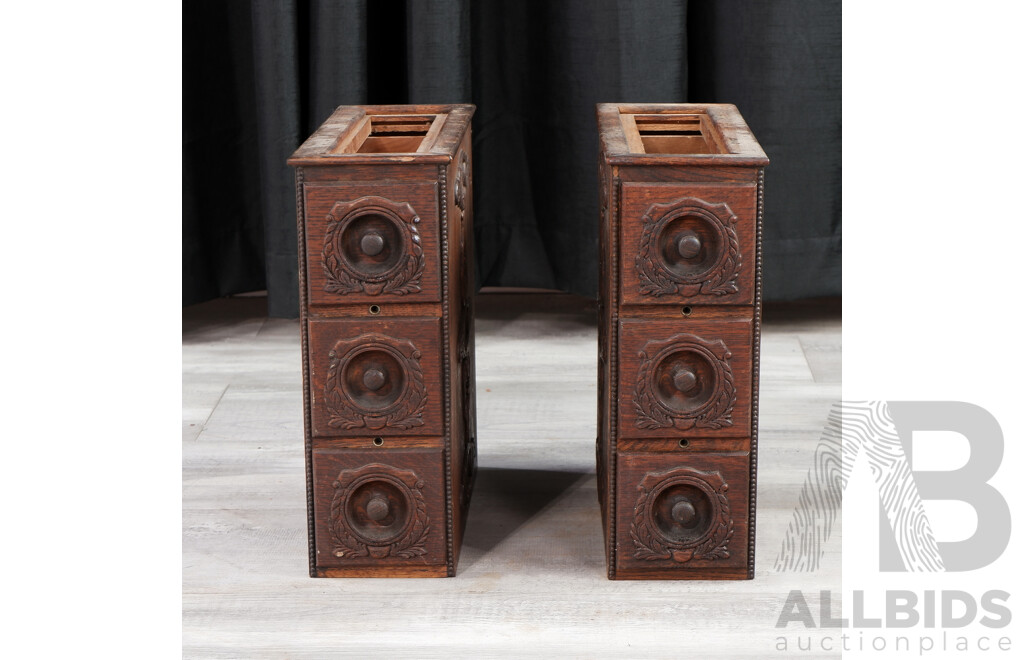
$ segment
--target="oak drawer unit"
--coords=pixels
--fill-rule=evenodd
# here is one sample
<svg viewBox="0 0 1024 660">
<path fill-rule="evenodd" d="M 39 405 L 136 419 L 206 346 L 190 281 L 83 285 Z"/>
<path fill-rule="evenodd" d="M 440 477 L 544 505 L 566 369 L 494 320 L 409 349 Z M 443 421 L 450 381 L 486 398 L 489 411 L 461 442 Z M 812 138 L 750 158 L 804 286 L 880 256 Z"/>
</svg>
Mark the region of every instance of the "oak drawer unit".
<svg viewBox="0 0 1024 660">
<path fill-rule="evenodd" d="M 754 572 L 755 508 L 763 170 L 769 161 L 734 106 L 714 104 L 599 105 L 601 219 L 600 244 L 599 397 L 597 463 L 609 578 L 616 579 L 750 579 Z"/>
<path fill-rule="evenodd" d="M 287 161 L 295 170 L 300 264 L 299 272 L 310 573 L 322 577 L 454 576 L 476 469 L 473 316 L 472 172 L 471 129 L 472 105 L 418 106 L 341 106 Z"/>
</svg>

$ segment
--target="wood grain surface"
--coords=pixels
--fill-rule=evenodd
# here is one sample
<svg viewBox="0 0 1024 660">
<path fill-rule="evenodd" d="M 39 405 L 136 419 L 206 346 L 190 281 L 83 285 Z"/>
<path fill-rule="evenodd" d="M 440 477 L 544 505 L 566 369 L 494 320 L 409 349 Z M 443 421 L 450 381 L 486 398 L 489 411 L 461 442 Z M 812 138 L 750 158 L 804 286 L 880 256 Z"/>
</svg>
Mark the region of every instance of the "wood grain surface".
<svg viewBox="0 0 1024 660">
<path fill-rule="evenodd" d="M 444 394 L 441 375 L 440 326 L 438 319 L 377 317 L 370 320 L 338 319 L 309 321 L 309 359 L 311 408 L 314 437 L 329 436 L 366 436 L 417 435 L 438 436 L 442 434 L 442 398 Z M 330 425 L 331 416 L 325 392 L 331 370 L 332 356 L 341 341 L 358 344 L 376 336 L 385 341 L 414 348 L 419 357 L 396 360 L 396 366 L 400 367 L 394 377 L 405 375 L 405 380 L 411 380 L 411 372 L 418 370 L 423 382 L 423 406 L 416 425 L 409 427 L 390 425 L 379 427 L 364 425 L 357 428 Z M 362 410 L 352 405 L 348 405 L 354 415 Z"/>
<path fill-rule="evenodd" d="M 734 317 L 729 319 L 697 320 L 682 318 L 670 321 L 659 319 L 625 319 L 620 322 L 619 347 L 619 438 L 654 437 L 749 437 L 751 426 L 750 404 L 752 391 L 751 360 L 752 320 Z M 642 358 L 642 351 L 651 344 L 668 343 L 665 352 L 672 351 L 673 341 L 684 342 L 695 336 L 715 346 L 719 341 L 728 352 L 727 362 L 735 394 L 733 403 L 722 417 L 730 420 L 719 428 L 700 427 L 682 428 L 670 424 L 659 428 L 641 428 L 636 402 L 640 367 L 654 360 Z"/>
<path fill-rule="evenodd" d="M 306 254 L 310 305 L 314 307 L 353 303 L 375 304 L 429 302 L 440 300 L 440 236 L 436 182 L 381 182 L 372 180 L 345 184 L 308 184 L 304 185 L 306 224 Z M 328 225 L 328 215 L 336 203 L 356 200 L 369 196 L 384 197 L 397 204 L 408 204 L 419 220 L 414 225 L 418 232 L 417 243 L 422 248 L 424 266 L 417 291 L 397 295 L 386 291 L 370 295 L 363 290 L 339 295 L 325 291 L 326 277 L 323 252 Z M 411 241 L 406 240 L 405 250 Z"/>
<path fill-rule="evenodd" d="M 724 104 L 598 104 L 600 225 L 599 246 L 600 313 L 597 465 L 609 579 L 747 579 L 754 577 L 757 478 L 763 195 L 763 170 L 769 161 L 735 106 Z M 716 438 L 730 438 L 729 447 L 745 450 L 728 460 L 730 486 L 716 469 L 703 480 L 696 472 L 719 464 L 722 455 L 691 450 L 686 453 L 667 451 L 665 439 L 675 439 L 681 449 L 697 438 L 705 449 L 728 450 L 713 443 Z M 676 470 L 691 471 L 692 482 L 662 493 L 654 482 Z M 736 470 L 747 470 L 746 478 L 736 479 Z"/>
<path fill-rule="evenodd" d="M 440 571 L 413 564 L 444 565 L 446 577 L 455 575 L 476 469 L 473 333 L 471 121 L 473 105 L 443 106 L 340 106 L 287 162 L 296 167 L 296 207 L 299 241 L 299 275 L 308 532 L 310 575 L 323 577 L 378 576 L 393 567 L 392 577 L 438 576 Z M 438 436 L 439 449 L 426 453 L 391 436 Z M 371 435 L 375 451 L 345 449 L 344 441 Z M 378 454 L 380 461 L 358 465 Z"/>
<path fill-rule="evenodd" d="M 621 238 L 620 247 L 622 304 L 634 304 L 657 305 L 661 304 L 748 305 L 753 302 L 754 286 L 756 224 L 756 186 L 751 183 L 739 183 L 734 181 L 729 184 L 710 185 L 657 183 L 653 184 L 623 183 L 621 209 Z M 695 292 L 671 291 L 657 296 L 642 293 L 643 274 L 638 272 L 637 261 L 651 222 L 645 222 L 644 218 L 657 218 L 659 205 L 668 207 L 670 215 L 672 204 L 694 199 L 711 200 L 723 207 L 724 220 L 732 219 L 732 223 L 727 223 L 728 231 L 733 232 L 737 241 L 735 265 L 726 275 L 735 285 L 735 291 L 719 295 Z M 649 251 L 656 252 L 666 247 L 658 244 L 656 235 L 650 242 Z M 718 249 L 724 252 L 728 249 L 728 238 Z"/>
</svg>

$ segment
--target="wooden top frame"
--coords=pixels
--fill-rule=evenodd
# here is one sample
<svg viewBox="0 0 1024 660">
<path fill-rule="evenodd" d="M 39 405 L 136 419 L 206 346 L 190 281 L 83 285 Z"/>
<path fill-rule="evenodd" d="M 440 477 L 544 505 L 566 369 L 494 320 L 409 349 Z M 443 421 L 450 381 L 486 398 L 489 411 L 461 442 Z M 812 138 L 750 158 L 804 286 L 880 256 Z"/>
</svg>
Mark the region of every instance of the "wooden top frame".
<svg viewBox="0 0 1024 660">
<path fill-rule="evenodd" d="M 730 104 L 626 104 L 605 103 L 597 105 L 597 119 L 602 151 L 611 165 L 714 165 L 767 166 L 768 159 L 735 106 Z"/>
<path fill-rule="evenodd" d="M 339 106 L 317 131 L 300 146 L 286 162 L 293 167 L 335 166 L 359 164 L 406 163 L 449 163 L 454 157 L 475 110 L 472 104 L 452 105 L 407 105 Z"/>
</svg>

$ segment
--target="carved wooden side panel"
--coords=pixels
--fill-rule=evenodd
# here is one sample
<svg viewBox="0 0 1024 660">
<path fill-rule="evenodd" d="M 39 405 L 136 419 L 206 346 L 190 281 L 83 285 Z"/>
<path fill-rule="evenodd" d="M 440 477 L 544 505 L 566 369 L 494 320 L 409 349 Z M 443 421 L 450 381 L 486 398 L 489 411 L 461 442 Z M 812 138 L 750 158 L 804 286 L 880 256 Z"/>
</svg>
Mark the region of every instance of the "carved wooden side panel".
<svg viewBox="0 0 1024 660">
<path fill-rule="evenodd" d="M 464 307 L 458 343 L 458 383 L 462 414 L 461 419 L 456 421 L 462 425 L 463 451 L 463 471 L 461 477 L 462 491 L 460 495 L 464 503 L 468 503 L 475 481 L 477 462 L 476 390 L 475 385 L 474 337 L 473 306 L 468 302 Z"/>
<path fill-rule="evenodd" d="M 685 321 L 629 319 L 620 323 L 619 433 L 623 437 L 671 437 L 687 434 L 710 437 L 721 436 L 750 436 L 751 356 L 752 324 L 750 320 L 689 320 Z"/>
<path fill-rule="evenodd" d="M 476 393 L 475 384 L 475 343 L 474 296 L 476 291 L 475 255 L 473 227 L 473 191 L 471 143 L 471 136 L 468 132 L 455 159 L 454 178 L 452 183 L 453 201 L 459 217 L 456 223 L 460 269 L 458 287 L 460 296 L 456 347 L 457 391 L 460 396 L 462 415 L 456 422 L 461 424 L 462 450 L 462 472 L 460 476 L 461 491 L 460 495 L 463 505 L 468 505 L 475 482 L 477 463 Z"/>
<path fill-rule="evenodd" d="M 314 449 L 315 503 L 317 510 L 317 545 L 318 565 L 325 567 L 400 564 L 436 564 L 445 562 L 445 533 L 443 499 L 442 455 L 440 449 L 389 449 L 384 450 Z"/>
<path fill-rule="evenodd" d="M 410 182 L 401 184 L 368 183 L 314 184 L 306 186 L 307 231 L 306 251 L 309 298 L 312 305 L 332 305 L 348 303 L 380 303 L 388 301 L 423 302 L 440 300 L 439 265 L 439 238 L 436 183 Z"/>
<path fill-rule="evenodd" d="M 456 158 L 457 164 L 455 178 L 453 185 L 454 202 L 459 209 L 464 212 L 468 212 L 472 202 L 472 173 L 469 153 L 465 150 L 461 150 Z"/>
<path fill-rule="evenodd" d="M 620 481 L 618 503 L 621 522 L 618 531 L 618 566 L 624 570 L 646 571 L 694 569 L 704 571 L 745 574 L 747 547 L 748 476 L 747 453 L 707 453 L 678 450 L 674 452 L 619 452 Z"/>
<path fill-rule="evenodd" d="M 621 247 L 622 298 L 624 303 L 665 304 L 695 303 L 704 304 L 748 304 L 752 303 L 756 236 L 756 185 L 685 185 L 624 183 L 622 197 L 623 240 Z"/>
<path fill-rule="evenodd" d="M 370 333 L 365 323 L 358 320 L 311 320 L 309 324 L 312 422 L 315 436 L 332 436 L 441 435 L 440 406 L 432 403 L 441 397 L 440 331 L 439 320 L 383 319 L 374 323 Z"/>
</svg>

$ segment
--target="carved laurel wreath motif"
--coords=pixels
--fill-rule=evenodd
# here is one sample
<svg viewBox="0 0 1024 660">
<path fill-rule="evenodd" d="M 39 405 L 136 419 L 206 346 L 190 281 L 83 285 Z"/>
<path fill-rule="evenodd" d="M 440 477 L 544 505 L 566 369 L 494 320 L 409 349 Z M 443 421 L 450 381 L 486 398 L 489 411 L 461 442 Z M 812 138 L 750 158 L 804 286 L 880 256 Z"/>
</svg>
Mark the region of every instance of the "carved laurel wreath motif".
<svg viewBox="0 0 1024 660">
<path fill-rule="evenodd" d="M 379 559 L 391 556 L 405 558 L 411 558 L 426 554 L 425 542 L 430 531 L 430 523 L 427 513 L 425 499 L 421 491 L 425 483 L 413 472 L 381 464 L 370 464 L 358 469 L 342 471 L 333 483 L 334 492 L 331 504 L 330 529 L 334 557 L 349 559 L 364 557 Z M 357 488 L 375 482 L 383 482 L 397 489 L 405 498 L 404 504 L 411 513 L 404 526 L 400 527 L 396 535 L 377 542 L 362 537 L 353 527 L 346 510 L 346 505 Z"/>
<path fill-rule="evenodd" d="M 696 560 L 708 560 L 727 559 L 730 555 L 727 547 L 733 535 L 734 529 L 727 496 L 728 486 L 719 471 L 700 471 L 689 468 L 680 468 L 668 472 L 648 474 L 637 487 L 640 494 L 635 505 L 630 533 L 635 546 L 634 558 L 642 560 L 670 560 L 680 563 Z M 690 541 L 676 541 L 668 538 L 659 531 L 653 520 L 652 508 L 658 496 L 668 488 L 680 484 L 693 486 L 701 490 L 710 500 L 712 512 L 712 522 L 703 535 Z"/>
<path fill-rule="evenodd" d="M 351 339 L 338 341 L 329 355 L 330 363 L 324 390 L 326 408 L 329 414 L 328 425 L 333 428 L 351 429 L 356 428 L 380 429 L 386 427 L 406 429 L 423 425 L 423 416 L 427 395 L 422 368 L 419 363 L 421 353 L 411 341 L 392 338 L 381 334 L 370 333 Z M 382 351 L 393 357 L 398 363 L 405 377 L 405 389 L 393 404 L 382 410 L 366 410 L 346 391 L 342 382 L 348 366 L 354 358 L 369 351 Z"/>
<path fill-rule="evenodd" d="M 454 200 L 456 205 L 460 210 L 465 211 L 467 205 L 466 198 L 470 182 L 470 171 L 468 155 L 465 151 L 461 151 L 458 158 L 459 162 L 457 168 L 454 184 Z"/>
<path fill-rule="evenodd" d="M 700 295 L 724 296 L 738 291 L 737 281 L 741 264 L 738 236 L 735 229 L 736 217 L 726 203 L 711 204 L 700 199 L 689 197 L 663 204 L 654 203 L 647 210 L 642 219 L 643 224 L 639 249 L 635 262 L 640 285 L 640 294 L 658 296 L 676 294 L 689 296 Z M 697 275 L 699 279 L 684 277 L 668 268 L 663 260 L 659 246 L 663 230 L 674 220 L 684 216 L 695 216 L 702 219 L 716 234 L 724 247 L 713 264 L 705 271 Z"/>
<path fill-rule="evenodd" d="M 396 203 L 381 197 L 365 196 L 350 202 L 337 202 L 326 217 L 328 221 L 322 255 L 323 266 L 326 279 L 324 290 L 328 293 L 341 295 L 360 292 L 374 296 L 382 294 L 404 295 L 419 292 L 425 262 L 417 225 L 421 220 L 409 203 Z M 344 248 L 341 239 L 347 226 L 358 218 L 370 214 L 374 214 L 388 218 L 402 238 L 401 242 L 405 252 L 393 267 L 382 273 L 365 273 L 354 267 L 344 256 Z"/>
<path fill-rule="evenodd" d="M 732 369 L 729 361 L 732 355 L 722 340 L 709 341 L 692 334 L 682 333 L 662 341 L 650 340 L 639 353 L 641 359 L 632 401 L 637 416 L 636 427 L 643 429 L 653 429 L 674 427 L 680 430 L 686 430 L 694 427 L 716 429 L 732 425 L 732 412 L 736 399 L 736 391 Z M 715 373 L 716 389 L 704 404 L 690 412 L 682 413 L 667 406 L 656 393 L 655 376 L 657 365 L 671 355 L 680 352 L 690 352 L 711 365 Z"/>
</svg>

